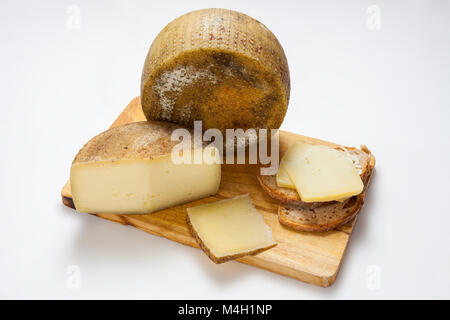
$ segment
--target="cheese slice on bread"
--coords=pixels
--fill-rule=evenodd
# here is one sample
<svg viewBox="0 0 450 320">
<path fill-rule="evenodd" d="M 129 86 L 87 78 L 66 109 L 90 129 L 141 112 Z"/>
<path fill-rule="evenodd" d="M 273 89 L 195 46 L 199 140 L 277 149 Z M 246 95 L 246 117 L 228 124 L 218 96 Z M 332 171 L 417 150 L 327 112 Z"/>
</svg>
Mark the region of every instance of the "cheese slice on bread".
<svg viewBox="0 0 450 320">
<path fill-rule="evenodd" d="M 280 223 L 296 230 L 301 231 L 311 231 L 320 232 L 330 230 L 346 223 L 355 217 L 363 203 L 365 190 L 367 186 L 375 164 L 375 159 L 368 149 L 364 145 L 360 149 L 338 146 L 334 148 L 346 153 L 353 163 L 361 178 L 363 185 L 362 192 L 357 195 L 344 199 L 329 201 L 323 201 L 307 202 L 302 199 L 297 191 L 291 187 L 283 187 L 277 184 L 277 175 L 262 175 L 258 174 L 258 179 L 263 189 L 272 197 L 280 201 L 278 213 Z M 289 185 L 291 181 L 285 180 L 287 186 Z M 280 167 L 282 169 L 283 160 Z"/>
<path fill-rule="evenodd" d="M 305 202 L 319 202 L 341 200 L 361 193 L 363 188 L 363 183 L 351 158 L 343 151 L 325 146 L 301 144 L 297 144 L 292 147 L 298 155 L 295 159 L 284 161 L 284 167 L 301 198 Z"/>
</svg>

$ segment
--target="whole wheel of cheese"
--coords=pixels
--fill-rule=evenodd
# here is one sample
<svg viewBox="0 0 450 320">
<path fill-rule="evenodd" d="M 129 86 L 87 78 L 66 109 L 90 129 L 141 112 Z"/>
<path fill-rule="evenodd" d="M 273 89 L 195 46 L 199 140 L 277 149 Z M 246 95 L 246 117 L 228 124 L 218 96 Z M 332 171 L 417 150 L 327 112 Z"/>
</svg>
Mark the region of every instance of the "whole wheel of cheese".
<svg viewBox="0 0 450 320">
<path fill-rule="evenodd" d="M 141 80 L 141 101 L 144 113 L 148 120 L 162 120 L 176 123 L 192 128 L 194 120 L 203 120 L 203 129 L 216 128 L 224 133 L 227 128 L 257 129 L 264 128 L 279 128 L 284 118 L 289 100 L 290 88 L 290 76 L 286 57 L 280 43 L 270 30 L 258 21 L 242 13 L 224 9 L 205 9 L 188 13 L 172 21 L 161 31 L 153 42 L 146 57 Z"/>
</svg>

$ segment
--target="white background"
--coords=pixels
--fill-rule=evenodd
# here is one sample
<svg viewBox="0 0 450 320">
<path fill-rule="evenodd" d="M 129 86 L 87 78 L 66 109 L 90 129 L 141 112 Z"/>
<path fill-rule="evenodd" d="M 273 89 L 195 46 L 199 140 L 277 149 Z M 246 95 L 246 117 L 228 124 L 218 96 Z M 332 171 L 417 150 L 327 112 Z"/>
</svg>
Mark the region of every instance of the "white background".
<svg viewBox="0 0 450 320">
<path fill-rule="evenodd" d="M 46 1 L 1 1 L 0 8 L 0 133 L 2 140 L 0 151 L 0 298 L 224 298 L 275 299 L 326 298 L 450 298 L 450 211 L 449 206 L 450 152 L 450 1 L 280 1 Z M 207 7 L 226 7 L 247 13 L 267 25 L 280 40 L 288 58 L 292 81 L 291 100 L 282 129 L 349 145 L 367 144 L 377 158 L 376 171 L 336 283 L 330 288 L 320 288 L 236 262 L 214 265 L 201 251 L 85 214 L 78 214 L 61 204 L 60 191 L 69 174 L 70 164 L 77 151 L 90 138 L 108 127 L 132 98 L 139 95 L 140 75 L 146 53 L 154 37 L 169 21 L 189 11 Z M 66 287 L 70 265 L 80 266 L 82 286 L 77 291 Z M 370 29 L 366 9 L 375 4 L 381 11 L 381 29 Z M 379 272 L 379 286 L 373 284 L 374 270 Z"/>
</svg>

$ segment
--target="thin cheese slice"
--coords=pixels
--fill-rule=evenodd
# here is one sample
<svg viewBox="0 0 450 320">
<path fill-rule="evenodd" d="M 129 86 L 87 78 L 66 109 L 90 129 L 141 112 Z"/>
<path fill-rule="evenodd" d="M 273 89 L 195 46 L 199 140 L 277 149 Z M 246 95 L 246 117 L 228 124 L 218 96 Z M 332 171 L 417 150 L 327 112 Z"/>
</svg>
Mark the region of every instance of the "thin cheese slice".
<svg viewBox="0 0 450 320">
<path fill-rule="evenodd" d="M 189 225 L 193 234 L 201 247 L 205 252 L 214 262 L 219 263 L 238 258 L 243 256 L 260 252 L 276 245 L 271 230 L 265 223 L 262 216 L 253 205 L 251 199 L 248 195 L 242 195 L 237 197 L 195 207 L 191 207 L 187 209 Z"/>
<path fill-rule="evenodd" d="M 284 164 L 288 161 L 294 161 L 295 159 L 300 157 L 305 149 L 311 146 L 306 144 L 300 143 L 294 143 L 294 145 L 290 146 L 288 150 L 281 160 L 277 174 L 276 178 L 278 186 L 288 188 L 295 189 L 295 185 L 290 178 L 287 172 Z"/>
<path fill-rule="evenodd" d="M 285 162 L 284 166 L 290 178 L 294 184 L 303 202 L 320 202 L 338 200 L 360 194 L 364 187 L 363 183 L 359 174 L 352 161 L 345 153 L 329 147 L 323 146 L 311 146 L 308 148 L 303 148 L 295 160 Z"/>
<path fill-rule="evenodd" d="M 295 189 L 295 186 L 289 176 L 285 168 L 284 163 L 285 162 L 281 161 L 279 167 L 279 169 L 276 176 L 276 181 L 278 186 L 292 189 Z"/>
</svg>

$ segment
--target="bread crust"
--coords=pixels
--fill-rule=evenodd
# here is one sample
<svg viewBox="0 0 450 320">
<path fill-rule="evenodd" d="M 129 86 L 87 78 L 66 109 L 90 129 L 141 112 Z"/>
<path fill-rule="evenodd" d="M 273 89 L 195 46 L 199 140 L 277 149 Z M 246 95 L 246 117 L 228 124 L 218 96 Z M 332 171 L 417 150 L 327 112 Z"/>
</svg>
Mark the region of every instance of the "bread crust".
<svg viewBox="0 0 450 320">
<path fill-rule="evenodd" d="M 335 201 L 321 202 L 314 202 L 308 203 L 301 200 L 296 190 L 277 186 L 276 175 L 260 175 L 258 171 L 257 177 L 260 184 L 267 194 L 273 198 L 279 201 L 288 205 L 292 205 L 297 206 L 300 208 L 311 209 L 331 203 Z"/>
<path fill-rule="evenodd" d="M 187 213 L 186 218 L 187 224 L 191 234 L 193 235 L 196 241 L 199 246 L 204 252 L 214 263 L 219 264 L 232 260 L 234 260 L 246 256 L 250 255 L 254 255 L 274 247 L 278 244 L 274 243 L 273 245 L 251 251 L 223 257 L 216 257 L 203 242 L 196 231 L 192 225 Z"/>
<path fill-rule="evenodd" d="M 356 216 L 364 201 L 361 195 L 356 196 L 356 204 L 351 207 L 348 211 L 337 211 L 338 214 L 333 217 L 335 219 L 325 224 L 321 224 L 309 223 L 308 218 L 304 219 L 305 223 L 299 222 L 299 218 L 293 219 L 291 217 L 292 214 L 300 216 L 301 214 L 302 216 L 315 215 L 314 210 L 301 209 L 287 205 L 279 205 L 278 210 L 278 214 L 279 222 L 284 225 L 290 228 L 298 231 L 315 232 L 322 232 L 329 231 L 338 227 L 345 224 L 351 220 Z"/>
</svg>

